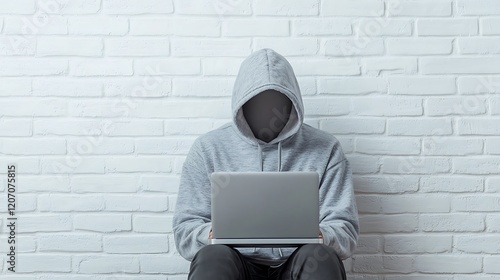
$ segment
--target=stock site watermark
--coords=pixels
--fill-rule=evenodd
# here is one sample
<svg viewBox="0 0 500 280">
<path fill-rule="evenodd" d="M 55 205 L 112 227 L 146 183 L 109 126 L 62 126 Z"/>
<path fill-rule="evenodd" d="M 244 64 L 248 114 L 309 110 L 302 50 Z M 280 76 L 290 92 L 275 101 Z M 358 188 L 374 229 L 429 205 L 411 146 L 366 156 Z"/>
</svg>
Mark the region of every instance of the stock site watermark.
<svg viewBox="0 0 500 280">
<path fill-rule="evenodd" d="M 6 177 L 7 187 L 7 212 L 8 214 L 6 220 L 7 244 L 7 260 L 6 258 L 7 266 L 7 270 L 11 272 L 15 272 L 16 270 L 16 230 L 17 226 L 16 207 L 16 198 L 17 176 L 17 170 L 16 165 L 12 164 L 7 166 L 7 179 Z"/>
</svg>

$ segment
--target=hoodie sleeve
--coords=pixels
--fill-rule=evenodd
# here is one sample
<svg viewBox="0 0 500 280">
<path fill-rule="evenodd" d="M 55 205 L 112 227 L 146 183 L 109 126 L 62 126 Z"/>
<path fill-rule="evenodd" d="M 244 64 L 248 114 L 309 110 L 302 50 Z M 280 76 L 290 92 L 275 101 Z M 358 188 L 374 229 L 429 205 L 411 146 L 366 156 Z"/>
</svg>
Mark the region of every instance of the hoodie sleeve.
<svg viewBox="0 0 500 280">
<path fill-rule="evenodd" d="M 359 233 L 359 227 L 358 212 L 352 184 L 352 173 L 351 168 L 341 149 L 339 144 L 335 145 L 332 157 L 325 171 L 320 184 L 320 229 L 323 235 L 324 244 L 334 249 L 342 259 L 346 259 L 350 257 L 357 245 Z"/>
<path fill-rule="evenodd" d="M 199 249 L 208 244 L 208 237 L 211 226 L 211 210 L 210 206 L 211 192 L 209 177 L 205 164 L 200 152 L 200 142 L 195 140 L 184 162 L 181 174 L 178 194 L 173 219 L 173 227 L 174 239 L 177 250 L 182 257 L 190 262 Z"/>
</svg>

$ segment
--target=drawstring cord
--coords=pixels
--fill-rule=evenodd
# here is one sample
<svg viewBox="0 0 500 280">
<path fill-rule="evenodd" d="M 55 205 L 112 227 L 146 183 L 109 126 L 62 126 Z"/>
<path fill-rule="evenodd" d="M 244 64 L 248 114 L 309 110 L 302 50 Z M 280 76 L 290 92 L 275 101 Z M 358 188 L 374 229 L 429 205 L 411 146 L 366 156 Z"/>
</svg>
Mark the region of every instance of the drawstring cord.
<svg viewBox="0 0 500 280">
<path fill-rule="evenodd" d="M 281 172 L 281 142 L 282 141 L 278 142 L 278 172 Z M 259 143 L 257 143 L 258 147 L 259 161 L 261 171 L 263 171 L 263 164 L 262 153 L 262 149 Z M 283 255 L 281 249 L 282 248 L 278 248 L 280 256 L 283 257 Z M 257 251 L 256 250 L 255 246 L 253 252 Z M 272 252 L 274 253 L 274 248 L 272 248 Z"/>
</svg>

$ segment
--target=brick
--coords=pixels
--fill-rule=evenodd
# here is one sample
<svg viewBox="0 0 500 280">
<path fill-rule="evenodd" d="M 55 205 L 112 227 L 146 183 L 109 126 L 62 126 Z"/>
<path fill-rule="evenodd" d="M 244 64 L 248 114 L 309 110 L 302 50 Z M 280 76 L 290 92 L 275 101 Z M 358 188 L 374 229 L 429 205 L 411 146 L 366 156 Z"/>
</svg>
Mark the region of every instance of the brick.
<svg viewBox="0 0 500 280">
<path fill-rule="evenodd" d="M 368 19 L 361 19 L 357 24 L 355 28 L 355 33 L 362 37 L 394 36 L 410 36 L 412 33 L 412 21 L 405 19 L 399 19 L 377 18 L 373 19 L 372 18 Z"/>
<path fill-rule="evenodd" d="M 355 174 L 371 174 L 376 173 L 380 170 L 380 165 L 379 161 L 377 157 L 360 155 L 348 155 L 347 157 L 353 170 L 354 175 Z"/>
<path fill-rule="evenodd" d="M 417 271 L 424 273 L 476 273 L 482 271 L 482 257 L 477 256 L 447 255 L 419 255 L 414 260 L 414 265 Z"/>
<path fill-rule="evenodd" d="M 145 254 L 139 256 L 141 265 L 141 271 L 145 273 L 160 273 L 177 274 L 188 273 L 189 269 L 190 263 L 181 257 L 180 256 L 176 256 L 152 254 L 149 255 Z"/>
<path fill-rule="evenodd" d="M 356 0 L 352 1 L 348 0 L 336 0 L 334 1 L 328 1 L 323 3 L 320 14 L 324 16 L 371 16 L 373 17 L 378 16 L 382 16 L 384 13 L 384 2 L 376 0 Z"/>
<path fill-rule="evenodd" d="M 9 17 L 5 18 L 5 22 L 4 31 L 5 34 L 12 34 L 25 36 L 30 35 L 61 35 L 68 34 L 67 18 L 63 17 L 59 15 L 51 15 L 48 17 L 37 17 L 35 15 L 31 16 L 19 17 Z"/>
<path fill-rule="evenodd" d="M 242 37 L 261 36 L 276 37 L 285 36 L 289 36 L 290 31 L 289 24 L 289 20 L 273 19 L 262 19 L 258 21 L 253 20 L 249 19 L 240 19 L 236 20 L 227 20 L 222 23 L 222 35 L 225 37 Z"/>
<path fill-rule="evenodd" d="M 495 192 L 493 193 L 500 192 L 500 177 L 490 177 L 488 178 L 487 179 L 486 188 L 486 192 Z"/>
<path fill-rule="evenodd" d="M 423 74 L 487 74 L 500 73 L 500 64 L 495 64 L 496 62 L 500 63 L 500 58 L 497 62 L 496 58 L 474 57 L 458 57 L 454 58 L 421 58 L 421 69 Z"/>
<path fill-rule="evenodd" d="M 389 77 L 389 94 L 414 95 L 441 95 L 456 94 L 456 89 L 455 80 L 454 78 L 436 77 Z"/>
<path fill-rule="evenodd" d="M 32 132 L 32 127 L 31 120 L 15 119 L 9 119 L 5 117 L 0 117 L 0 136 L 31 136 Z"/>
<path fill-rule="evenodd" d="M 164 118 L 168 119 L 183 118 L 226 118 L 231 115 L 230 110 L 231 108 L 230 99 L 214 99 L 212 100 L 167 100 L 163 101 L 151 100 L 145 101 L 137 104 L 136 108 L 129 113 L 130 117 Z M 197 110 L 193 112 L 192 108 L 197 108 Z M 128 131 L 126 132 L 130 134 L 132 132 Z"/>
<path fill-rule="evenodd" d="M 150 76 L 143 76 L 145 77 L 129 78 L 123 78 L 119 77 L 106 79 L 103 83 L 104 85 L 104 92 L 105 96 L 122 97 L 138 97 L 151 98 L 170 95 L 172 90 L 171 79 L 158 76 L 154 77 Z"/>
<path fill-rule="evenodd" d="M 109 158 L 105 159 L 106 169 L 107 172 L 170 172 L 172 164 L 172 159 L 167 157 L 153 156 L 143 156 L 139 157 L 135 156 L 127 156 L 121 157 Z"/>
<path fill-rule="evenodd" d="M 127 18 L 109 17 L 91 16 L 89 17 L 70 17 L 68 20 L 68 26 L 69 34 L 76 35 L 125 35 L 128 31 L 129 28 Z"/>
<path fill-rule="evenodd" d="M 480 139 L 462 139 L 446 138 L 440 137 L 438 138 L 425 138 L 423 141 L 423 153 L 426 155 L 443 155 L 447 156 L 460 155 L 475 155 L 482 154 L 483 148 L 483 141 Z"/>
<path fill-rule="evenodd" d="M 148 139 L 136 139 L 135 144 L 135 150 L 136 154 L 155 154 L 180 155 L 184 155 L 188 153 L 194 141 L 194 138 L 181 138 L 175 137 L 177 138 Z"/>
<path fill-rule="evenodd" d="M 118 175 L 114 175 L 108 174 L 104 176 L 98 175 L 72 175 L 68 185 L 73 193 L 110 193 L 125 192 L 123 193 L 136 192 L 137 190 L 137 185 L 138 179 L 134 176 Z"/>
<path fill-rule="evenodd" d="M 24 37 L 18 36 L 3 36 L 0 40 L 0 56 L 26 56 L 30 55 L 30 56 L 35 54 L 36 44 L 36 40 L 34 37 L 22 36 Z"/>
<path fill-rule="evenodd" d="M 454 240 L 455 242 L 454 247 L 458 252 L 471 253 L 477 253 L 498 254 L 500 251 L 500 240 L 497 235 L 486 235 L 482 234 L 480 235 L 454 236 Z"/>
<path fill-rule="evenodd" d="M 267 37 L 263 38 L 254 38 L 254 45 L 255 49 L 260 49 L 268 47 L 272 48 L 277 52 L 281 54 L 286 57 L 296 56 L 313 55 L 317 54 L 319 49 L 319 45 L 317 40 L 313 38 L 280 38 Z"/>
<path fill-rule="evenodd" d="M 354 112 L 358 115 L 365 116 L 420 116 L 423 114 L 422 99 L 416 98 L 385 97 L 361 97 L 353 99 Z"/>
<path fill-rule="evenodd" d="M 383 54 L 385 49 L 383 39 L 374 38 L 368 39 L 364 37 L 353 39 L 327 39 L 324 44 L 325 56 L 339 56 L 343 57 L 350 56 L 362 56 L 379 55 Z"/>
<path fill-rule="evenodd" d="M 475 40 L 471 40 L 471 38 L 458 38 L 458 51 L 462 54 L 483 54 L 481 55 L 490 54 L 500 54 L 500 38 L 484 38 L 475 38 Z"/>
<path fill-rule="evenodd" d="M 129 76 L 133 75 L 132 60 L 128 59 L 114 58 L 97 59 L 97 58 L 87 59 L 77 59 L 70 61 L 70 72 L 72 76 L 84 77 L 89 76 Z"/>
<path fill-rule="evenodd" d="M 0 76 L 39 76 L 62 75 L 67 73 L 68 69 L 68 61 L 64 59 L 56 58 L 0 58 L 0 65 L 3 65 L 0 69 Z"/>
<path fill-rule="evenodd" d="M 176 14 L 191 15 L 216 15 L 220 17 L 232 15 L 248 15 L 252 14 L 252 1 L 248 0 L 242 0 L 234 3 L 230 2 L 216 2 L 209 0 L 174 0 L 175 12 Z"/>
<path fill-rule="evenodd" d="M 468 19 L 419 19 L 417 22 L 417 34 L 420 36 L 463 36 L 478 35 L 478 22 L 476 19 L 472 19 L 466 18 Z"/>
<path fill-rule="evenodd" d="M 230 97 L 232 94 L 234 83 L 234 79 L 213 78 L 207 79 L 201 79 L 198 77 L 191 78 L 177 78 L 173 80 L 172 87 L 172 96 L 191 96 L 206 97 L 226 96 Z"/>
<path fill-rule="evenodd" d="M 101 82 L 94 80 L 83 80 L 68 78 L 64 77 L 62 78 L 56 77 L 58 78 L 37 78 L 33 79 L 33 96 L 64 96 L 71 97 L 94 96 L 101 96 L 103 91 Z"/>
<path fill-rule="evenodd" d="M 457 3 L 457 14 L 466 16 L 471 15 L 500 15 L 500 5 L 498 1 L 492 0 L 458 0 Z"/>
<path fill-rule="evenodd" d="M 462 97 L 430 98 L 426 100 L 424 105 L 425 109 L 427 115 L 432 116 L 462 115 L 474 115 L 485 114 L 487 110 L 487 101 L 484 97 L 470 96 Z"/>
<path fill-rule="evenodd" d="M 106 48 L 106 55 L 109 56 L 169 56 L 169 40 L 161 38 L 141 37 L 122 37 L 120 38 L 110 38 L 105 40 Z"/>
<path fill-rule="evenodd" d="M 79 255 L 74 257 L 73 261 L 77 271 L 82 274 L 87 273 L 95 273 L 99 274 L 104 273 L 139 273 L 140 270 L 138 258 L 133 256 L 105 254 L 103 255 Z"/>
<path fill-rule="evenodd" d="M 458 134 L 461 135 L 500 135 L 500 126 L 498 125 L 500 120 L 499 119 L 490 117 L 491 118 L 462 118 L 458 120 Z"/>
<path fill-rule="evenodd" d="M 2 153 L 9 155 L 28 155 L 26 156 L 35 155 L 61 155 L 66 154 L 66 140 L 62 139 L 52 139 L 4 139 L 2 142 Z"/>
<path fill-rule="evenodd" d="M 169 194 L 168 199 L 169 212 L 173 213 L 174 212 L 176 203 L 177 197 L 176 195 L 170 195 Z"/>
<path fill-rule="evenodd" d="M 23 96 L 27 96 L 31 94 L 32 89 L 30 80 L 21 78 L 0 78 L 0 82 L 2 85 L 2 87 L 0 87 L 0 97 L 7 96 L 14 96 L 18 97 Z"/>
<path fill-rule="evenodd" d="M 377 256 L 362 255 L 358 256 L 353 256 L 353 271 L 357 273 L 374 273 L 378 274 L 399 273 L 410 273 L 414 271 L 412 264 L 413 262 L 411 258 L 406 256 Z"/>
<path fill-rule="evenodd" d="M 382 173 L 393 174 L 431 174 L 448 173 L 451 168 L 451 164 L 449 160 L 445 158 L 427 157 L 417 157 L 415 156 L 410 158 L 406 157 L 389 157 L 383 159 L 382 168 Z"/>
<path fill-rule="evenodd" d="M 135 0 L 103 0 L 103 12 L 106 14 L 125 14 L 129 15 L 146 14 L 172 14 L 174 9 L 172 1 L 150 0 L 143 0 L 139 1 Z"/>
<path fill-rule="evenodd" d="M 134 150 L 134 144 L 132 139 L 121 139 L 105 138 L 103 137 L 98 140 L 80 139 L 72 139 L 68 140 L 68 150 L 71 155 L 75 153 L 80 154 L 105 155 L 128 154 L 132 154 Z"/>
<path fill-rule="evenodd" d="M 460 211 L 475 212 L 479 211 L 484 212 L 489 212 L 494 211 L 498 212 L 500 209 L 500 196 L 484 195 L 470 195 L 468 196 L 458 196 L 454 197 L 452 203 L 452 207 L 454 211 Z"/>
<path fill-rule="evenodd" d="M 500 18 L 491 18 L 487 17 L 489 18 L 481 18 L 480 21 L 480 26 L 481 34 L 486 35 L 500 35 Z"/>
<path fill-rule="evenodd" d="M 17 203 L 16 206 L 16 213 L 26 212 L 34 212 L 37 207 L 37 197 L 33 194 L 21 193 L 17 193 L 16 196 L 16 200 L 18 201 L 22 201 L 22 203 Z M 7 195 L 3 196 L 5 197 L 0 197 L 0 201 L 3 205 L 7 205 Z M 21 164 L 18 164 L 18 161 L 16 161 L 16 168 L 21 170 L 22 168 Z M 2 212 L 6 213 L 7 208 L 5 207 L 2 209 L 0 209 L 0 212 Z M 8 163 L 12 163 L 12 161 L 8 161 Z M 7 166 L 6 164 L 3 166 Z"/>
<path fill-rule="evenodd" d="M 0 162 L 3 166 L 7 166 L 7 165 L 12 163 L 12 160 L 15 160 L 16 166 L 19 168 L 18 173 L 21 174 L 36 173 L 36 174 L 40 173 L 40 164 L 39 166 L 40 160 L 37 158 L 32 158 L 24 157 L 20 156 L 22 157 L 0 157 Z"/>
<path fill-rule="evenodd" d="M 0 14 L 32 14 L 35 12 L 36 8 L 35 0 L 20 0 L 15 2 L 9 1 L 0 1 Z"/>
<path fill-rule="evenodd" d="M 251 52 L 251 40 L 247 38 L 239 39 L 213 39 L 177 38 L 171 38 L 171 50 L 172 56 L 181 57 L 189 57 L 196 56 L 194 57 L 207 56 L 248 56 Z"/>
<path fill-rule="evenodd" d="M 369 193 L 388 194 L 395 193 L 416 192 L 418 188 L 418 177 L 402 176 L 389 176 L 385 175 L 380 177 L 378 176 L 354 176 L 353 181 L 354 189 L 356 193 Z"/>
<path fill-rule="evenodd" d="M 500 268 L 498 265 L 498 264 L 500 261 L 500 257 L 498 256 L 485 256 L 484 259 L 484 272 L 489 273 L 500 273 Z M 492 276 L 495 277 L 497 276 Z"/>
<path fill-rule="evenodd" d="M 289 2 L 285 0 L 268 1 L 262 0 L 257 0 L 252 3 L 252 9 L 255 15 L 280 16 L 305 16 L 318 15 L 319 11 L 320 1 L 318 0 L 299 0 L 293 3 L 295 5 L 289 5 Z"/>
<path fill-rule="evenodd" d="M 417 71 L 417 62 L 416 58 L 410 58 L 400 57 L 396 58 L 386 57 L 367 57 L 363 59 L 363 65 L 364 73 L 373 76 L 380 76 L 383 74 L 415 74 Z"/>
<path fill-rule="evenodd" d="M 440 192 L 451 193 L 474 192 L 482 192 L 484 188 L 484 181 L 482 178 L 478 178 L 461 176 L 453 175 L 455 176 L 434 176 L 422 177 L 420 180 L 420 191 L 427 192 Z"/>
<path fill-rule="evenodd" d="M 48 37 L 39 37 L 37 41 L 37 56 L 87 56 L 91 57 L 96 56 L 101 56 L 103 52 L 103 44 L 101 39 L 92 38 L 74 37 L 57 37 L 52 36 Z"/>
<path fill-rule="evenodd" d="M 320 120 L 320 129 L 335 134 L 380 134 L 384 133 L 385 129 L 385 122 L 383 119 L 367 118 L 356 118 L 348 117 L 350 118 L 338 117 L 340 118 Z"/>
<path fill-rule="evenodd" d="M 438 253 L 450 253 L 452 249 L 452 236 L 431 235 L 427 234 L 428 235 L 389 235 L 385 236 L 384 241 L 384 252 L 392 254 L 415 254 Z"/>
<path fill-rule="evenodd" d="M 59 116 L 61 117 L 67 114 L 67 104 L 64 100 L 52 98 L 32 98 L 28 99 L 20 97 L 21 98 L 12 98 L 8 101 L 0 101 L 0 107 L 2 107 L 3 112 L 1 113 L 5 116 L 28 117 L 38 116 L 42 117 Z"/>
<path fill-rule="evenodd" d="M 388 134 L 391 135 L 419 136 L 423 136 L 427 135 L 431 136 L 440 135 L 452 135 L 452 124 L 450 119 L 436 118 L 413 119 L 407 118 L 400 118 L 398 119 L 389 119 L 387 124 L 388 128 Z"/>
<path fill-rule="evenodd" d="M 381 237 L 377 236 L 366 236 L 360 235 L 362 236 L 359 236 L 357 245 L 355 249 L 355 254 L 375 254 L 381 251 Z"/>
<path fill-rule="evenodd" d="M 486 139 L 486 152 L 487 154 L 500 155 L 500 138 L 495 138 L 491 139 Z"/>
<path fill-rule="evenodd" d="M 351 21 L 344 19 L 332 19 L 328 18 L 314 19 L 299 19 L 301 18 L 293 20 L 291 23 L 292 29 L 292 35 L 297 36 L 314 36 L 337 35 L 351 35 L 353 32 L 351 25 Z"/>
<path fill-rule="evenodd" d="M 331 78 L 319 79 L 318 84 L 318 94 L 343 94 L 347 95 L 354 94 L 358 95 L 374 93 L 387 93 L 387 80 L 380 78 L 373 78 L 367 77 L 365 78 L 351 77 L 347 78 Z"/>
<path fill-rule="evenodd" d="M 52 233 L 46 234 L 37 234 L 38 251 L 43 252 L 98 252 L 102 251 L 102 246 L 101 236 L 95 234 L 83 233 L 64 233 L 60 234 Z"/>
<path fill-rule="evenodd" d="M 134 17 L 129 19 L 130 23 L 130 28 L 129 35 L 173 35 L 175 31 L 183 33 L 184 32 L 178 30 L 173 26 L 179 26 L 178 20 L 184 22 L 182 23 L 187 24 L 187 29 L 193 33 L 187 33 L 187 35 L 198 36 L 204 35 L 197 32 L 200 32 L 207 32 L 206 37 L 211 35 L 210 29 L 211 31 L 214 26 L 205 20 L 201 19 L 197 20 L 197 25 L 194 20 L 184 19 L 180 19 L 173 20 L 166 18 L 161 17 L 156 18 L 144 17 Z M 217 34 L 220 34 L 220 26 L 217 30 Z M 198 28 L 196 32 L 191 30 Z M 206 24 L 210 27 L 208 28 L 204 25 Z"/>
<path fill-rule="evenodd" d="M 448 0 L 443 1 L 427 0 L 406 0 L 402 1 L 398 0 L 392 0 L 387 3 L 388 16 L 406 16 L 429 17 L 450 16 L 452 13 L 452 2 Z"/>
<path fill-rule="evenodd" d="M 131 214 L 89 214 L 79 214 L 74 216 L 73 219 L 74 228 L 77 230 L 82 230 L 96 232 L 102 232 L 106 233 L 119 232 L 131 231 L 132 227 L 131 218 Z"/>
<path fill-rule="evenodd" d="M 421 214 L 420 218 L 420 222 L 419 229 L 424 232 L 479 232 L 483 231 L 485 227 L 484 218 L 483 214 L 461 213 L 448 213 L 444 214 Z"/>
<path fill-rule="evenodd" d="M 136 215 L 133 220 L 134 230 L 135 232 L 152 233 L 172 233 L 172 226 L 173 216 L 152 216 Z"/>
<path fill-rule="evenodd" d="M 458 88 L 460 94 L 474 94 L 495 93 L 500 93 L 500 77 L 492 76 L 474 76 L 472 77 L 462 76 L 458 78 Z"/>
<path fill-rule="evenodd" d="M 360 225 L 360 229 L 362 233 L 384 233 L 407 232 L 413 232 L 417 231 L 418 227 L 418 216 L 413 214 L 396 214 L 394 215 L 362 215 L 359 217 Z"/>
<path fill-rule="evenodd" d="M 81 195 L 59 194 L 43 194 L 38 196 L 38 206 L 40 211 L 59 212 L 82 211 L 100 211 L 104 209 L 104 200 L 102 196 L 92 195 Z"/>
<path fill-rule="evenodd" d="M 115 194 L 106 196 L 106 211 L 127 211 L 125 212 L 133 211 L 163 212 L 167 210 L 169 205 L 167 198 L 167 196 L 155 194 L 156 195 L 122 195 Z"/>
<path fill-rule="evenodd" d="M 433 196 L 423 195 L 393 195 L 389 196 L 385 196 L 381 198 L 382 212 L 391 214 L 400 213 L 446 213 L 450 211 L 450 199 L 446 196 L 439 196 L 431 195 Z"/>
<path fill-rule="evenodd" d="M 201 119 L 185 120 L 180 119 L 180 120 L 171 119 L 169 120 L 165 120 L 165 135 L 200 135 L 208 132 L 215 128 L 212 121 L 208 120 Z"/>
<path fill-rule="evenodd" d="M 346 98 L 328 98 L 321 97 L 317 98 L 304 98 L 303 100 L 304 104 L 305 112 L 315 112 L 312 114 L 317 115 L 333 116 L 338 115 L 345 115 L 349 114 L 350 110 L 350 100 Z"/>
<path fill-rule="evenodd" d="M 486 216 L 486 226 L 487 232 L 500 232 L 500 215 L 498 214 L 491 214 Z"/>
<path fill-rule="evenodd" d="M 65 176 L 41 175 L 23 175 L 23 188 L 16 191 L 21 192 L 31 193 L 34 192 L 70 192 L 69 183 L 69 177 Z M 24 144 L 25 149 L 30 146 L 38 146 L 34 140 L 30 140 L 34 142 L 31 144 Z M 56 143 L 58 141 L 51 139 Z"/>
<path fill-rule="evenodd" d="M 180 176 L 171 176 L 149 175 L 144 175 L 140 177 L 139 184 L 139 189 L 144 192 L 160 192 L 173 193 L 177 193 L 180 181 Z"/>
<path fill-rule="evenodd" d="M 31 254 L 19 254 L 17 257 L 17 263 L 16 272 L 23 273 L 55 272 L 62 272 L 69 273 L 71 270 L 71 256 L 65 255 L 42 253 L 37 253 Z"/>
<path fill-rule="evenodd" d="M 103 124 L 99 121 L 95 120 L 72 119 L 62 119 L 53 120 L 41 119 L 35 120 L 33 126 L 35 135 L 98 135 L 102 135 L 101 125 Z"/>
<path fill-rule="evenodd" d="M 148 59 L 138 59 L 134 61 L 134 73 L 137 75 L 146 75 L 150 76 L 167 75 L 195 75 L 201 73 L 200 60 L 195 58 L 178 58 L 158 59 L 156 58 L 152 59 L 146 58 Z M 178 67 L 179 65 L 183 65 L 183 67 Z"/>
<path fill-rule="evenodd" d="M 132 120 L 128 121 L 115 121 L 109 124 L 108 129 L 106 129 L 106 134 L 112 136 L 152 136 L 163 135 L 163 125 L 161 121 L 157 120 Z"/>
<path fill-rule="evenodd" d="M 68 231 L 68 232 L 72 230 L 72 217 L 69 215 L 59 213 L 55 215 L 53 214 L 48 214 L 24 215 L 17 218 L 22 227 L 18 228 L 18 233 L 26 233 L 49 232 L 61 232 Z"/>
<path fill-rule="evenodd" d="M 387 46 L 387 50 L 388 54 L 395 55 L 424 55 L 451 54 L 453 49 L 453 43 L 452 39 L 442 38 L 390 38 L 386 40 Z"/>
<path fill-rule="evenodd" d="M 73 173 L 77 174 L 84 173 L 104 173 L 104 159 L 102 158 L 86 156 L 87 157 L 76 157 L 74 158 L 69 156 L 63 157 L 62 156 L 54 157 L 56 156 L 48 158 L 42 158 L 40 163 L 41 169 L 43 173 L 52 174 L 62 174 Z"/>
<path fill-rule="evenodd" d="M 54 8 L 50 8 L 44 9 L 46 13 L 51 14 L 79 14 L 77 15 L 86 14 L 95 14 L 99 12 L 101 7 L 101 0 L 57 0 L 57 4 Z"/>
<path fill-rule="evenodd" d="M 352 59 L 345 59 L 341 58 L 335 59 L 294 59 L 290 58 L 292 59 L 288 59 L 294 70 L 296 76 L 327 76 L 336 75 L 349 76 L 356 75 L 360 74 L 360 68 L 359 64 L 356 60 Z"/>
<path fill-rule="evenodd" d="M 154 234 L 142 235 L 136 234 L 130 235 L 125 236 L 114 235 L 108 236 L 103 236 L 103 246 L 104 252 L 108 253 L 131 254 L 138 253 L 142 254 L 153 253 L 164 253 L 168 252 L 168 245 L 167 240 L 165 235 L 160 235 Z"/>
<path fill-rule="evenodd" d="M 401 155 L 420 154 L 420 140 L 411 138 L 407 139 L 399 139 L 376 138 L 371 137 L 369 138 L 356 138 L 356 152 L 361 153 L 367 154 L 396 155 Z"/>
</svg>

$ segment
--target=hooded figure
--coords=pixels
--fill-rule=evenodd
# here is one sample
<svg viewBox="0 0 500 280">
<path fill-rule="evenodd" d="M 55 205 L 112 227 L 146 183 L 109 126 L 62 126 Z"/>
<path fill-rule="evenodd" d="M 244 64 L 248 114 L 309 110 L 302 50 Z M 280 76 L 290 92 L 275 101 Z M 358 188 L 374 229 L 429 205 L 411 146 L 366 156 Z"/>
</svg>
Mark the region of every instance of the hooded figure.
<svg viewBox="0 0 500 280">
<path fill-rule="evenodd" d="M 175 244 L 180 255 L 190 262 L 197 252 L 209 243 L 209 236 L 211 229 L 211 194 L 210 173 L 217 171 L 315 171 L 320 174 L 320 230 L 323 237 L 323 243 L 334 250 L 340 258 L 345 259 L 351 256 L 357 244 L 359 232 L 358 213 L 352 184 L 351 169 L 338 140 L 330 134 L 304 123 L 304 108 L 299 86 L 291 65 L 284 57 L 271 49 L 265 48 L 254 52 L 242 62 L 234 86 L 232 97 L 232 121 L 200 136 L 195 140 L 183 164 L 178 195 L 173 220 L 173 229 Z M 255 262 L 268 265 L 280 265 L 297 249 L 288 247 L 278 248 L 252 248 L 236 248 L 242 255 Z"/>
</svg>

